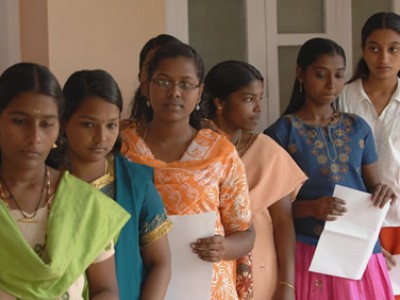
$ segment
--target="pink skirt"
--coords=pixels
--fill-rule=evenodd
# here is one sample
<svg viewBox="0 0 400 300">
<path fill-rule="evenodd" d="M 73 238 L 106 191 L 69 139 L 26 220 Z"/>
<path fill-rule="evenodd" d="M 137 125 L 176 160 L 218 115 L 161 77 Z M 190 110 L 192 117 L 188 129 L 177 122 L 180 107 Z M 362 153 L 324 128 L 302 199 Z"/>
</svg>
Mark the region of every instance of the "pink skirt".
<svg viewBox="0 0 400 300">
<path fill-rule="evenodd" d="M 385 261 L 381 253 L 372 255 L 369 261 L 363 276 L 360 280 L 352 280 L 344 278 L 316 273 L 308 271 L 310 265 L 316 248 L 317 247 L 297 241 L 296 246 L 296 299 L 299 300 L 393 300 L 394 298 Z"/>
</svg>

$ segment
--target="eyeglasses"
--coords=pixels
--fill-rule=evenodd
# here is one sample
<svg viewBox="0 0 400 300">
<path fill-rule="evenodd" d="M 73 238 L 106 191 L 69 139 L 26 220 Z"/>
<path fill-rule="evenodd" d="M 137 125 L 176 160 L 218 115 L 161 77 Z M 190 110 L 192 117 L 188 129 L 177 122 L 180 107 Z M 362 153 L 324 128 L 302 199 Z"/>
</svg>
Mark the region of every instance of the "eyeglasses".
<svg viewBox="0 0 400 300">
<path fill-rule="evenodd" d="M 186 82 L 174 82 L 169 80 L 157 79 L 156 80 L 152 80 L 152 81 L 157 87 L 165 89 L 169 89 L 174 86 L 176 85 L 183 91 L 189 91 L 199 87 L 200 85 L 201 84 L 196 85 L 192 83 Z"/>
</svg>

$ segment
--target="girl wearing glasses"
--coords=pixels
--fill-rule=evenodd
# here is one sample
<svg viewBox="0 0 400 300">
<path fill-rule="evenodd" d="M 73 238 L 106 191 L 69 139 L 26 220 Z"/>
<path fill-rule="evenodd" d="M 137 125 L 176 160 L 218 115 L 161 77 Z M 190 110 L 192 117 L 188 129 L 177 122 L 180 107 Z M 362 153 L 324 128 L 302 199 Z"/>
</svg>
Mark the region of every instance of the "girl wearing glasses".
<svg viewBox="0 0 400 300">
<path fill-rule="evenodd" d="M 144 125 L 140 127 L 130 125 L 122 131 L 123 145 L 122 151 L 132 160 L 155 168 L 155 184 L 162 197 L 168 214 L 175 215 L 187 215 L 215 211 L 217 215 L 214 237 L 200 237 L 191 244 L 193 253 L 203 260 L 213 263 L 212 299 L 238 299 L 235 283 L 235 259 L 239 258 L 251 251 L 254 240 L 254 234 L 251 224 L 248 189 L 243 165 L 233 145 L 223 136 L 213 131 L 206 129 L 199 130 L 199 105 L 203 88 L 204 67 L 201 57 L 193 48 L 184 44 L 171 44 L 163 47 L 157 52 L 149 66 L 148 73 L 149 84 L 148 89 L 149 101 L 139 117 L 147 116 Z"/>
</svg>

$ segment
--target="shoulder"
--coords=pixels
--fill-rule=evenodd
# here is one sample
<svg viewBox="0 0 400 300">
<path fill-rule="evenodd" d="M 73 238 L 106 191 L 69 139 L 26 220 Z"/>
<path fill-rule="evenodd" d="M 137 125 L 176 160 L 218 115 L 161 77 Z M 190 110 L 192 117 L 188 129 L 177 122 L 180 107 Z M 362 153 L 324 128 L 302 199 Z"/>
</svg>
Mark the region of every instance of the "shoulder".
<svg viewBox="0 0 400 300">
<path fill-rule="evenodd" d="M 124 156 L 123 155 L 119 153 L 115 155 L 116 169 L 118 170 L 123 165 L 133 174 L 135 175 L 134 178 L 139 178 L 143 179 L 147 177 L 152 178 L 154 174 L 154 170 L 152 167 L 134 162 L 129 160 Z"/>
</svg>

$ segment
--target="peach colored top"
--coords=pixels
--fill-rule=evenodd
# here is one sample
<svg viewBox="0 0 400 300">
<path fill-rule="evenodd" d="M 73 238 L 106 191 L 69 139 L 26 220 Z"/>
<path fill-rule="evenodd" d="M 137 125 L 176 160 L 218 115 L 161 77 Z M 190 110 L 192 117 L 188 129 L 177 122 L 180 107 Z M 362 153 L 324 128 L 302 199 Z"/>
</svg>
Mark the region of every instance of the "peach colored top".
<svg viewBox="0 0 400 300">
<path fill-rule="evenodd" d="M 167 213 L 171 215 L 184 215 L 197 214 L 212 211 L 217 212 L 217 219 L 215 227 L 215 234 L 228 235 L 233 232 L 246 230 L 250 225 L 251 219 L 249 195 L 244 167 L 233 145 L 223 136 L 208 129 L 201 129 L 192 141 L 179 161 L 171 162 L 165 162 L 155 158 L 143 140 L 137 133 L 133 125 L 122 131 L 123 144 L 121 152 L 133 161 L 153 167 L 155 172 L 155 185 L 162 197 Z M 224 300 L 237 299 L 237 294 L 235 286 L 235 261 L 223 261 L 213 264 L 212 299 L 219 299 Z"/>
<path fill-rule="evenodd" d="M 271 299 L 276 287 L 278 275 L 277 258 L 274 244 L 273 229 L 268 209 L 268 207 L 289 194 L 294 201 L 299 190 L 307 177 L 297 165 L 287 152 L 269 137 L 263 134 L 259 134 L 251 146 L 242 156 L 242 160 L 245 166 L 247 175 L 250 193 L 253 222 L 256 232 L 256 237 L 254 247 L 252 252 L 253 260 L 253 274 L 254 284 L 253 291 L 255 300 L 266 300 Z"/>
</svg>

